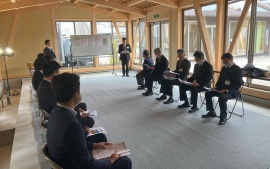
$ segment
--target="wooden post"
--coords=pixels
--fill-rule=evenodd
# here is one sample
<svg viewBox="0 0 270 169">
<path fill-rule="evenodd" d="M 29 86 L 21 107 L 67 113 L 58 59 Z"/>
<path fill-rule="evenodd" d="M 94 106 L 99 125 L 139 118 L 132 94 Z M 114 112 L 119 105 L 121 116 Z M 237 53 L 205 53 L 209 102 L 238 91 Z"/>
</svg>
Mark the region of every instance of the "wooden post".
<svg viewBox="0 0 270 169">
<path fill-rule="evenodd" d="M 97 34 L 96 19 L 96 13 L 93 12 L 92 29 L 93 27 L 92 31 L 93 35 L 96 35 Z M 94 56 L 94 65 L 97 69 L 99 66 L 99 60 L 98 56 Z"/>
<path fill-rule="evenodd" d="M 53 42 L 55 55 L 59 57 L 57 57 L 58 62 L 60 62 L 58 44 L 57 31 L 56 27 L 55 18 L 54 9 L 52 9 L 50 10 L 51 18 L 51 22 L 53 37 Z"/>
</svg>

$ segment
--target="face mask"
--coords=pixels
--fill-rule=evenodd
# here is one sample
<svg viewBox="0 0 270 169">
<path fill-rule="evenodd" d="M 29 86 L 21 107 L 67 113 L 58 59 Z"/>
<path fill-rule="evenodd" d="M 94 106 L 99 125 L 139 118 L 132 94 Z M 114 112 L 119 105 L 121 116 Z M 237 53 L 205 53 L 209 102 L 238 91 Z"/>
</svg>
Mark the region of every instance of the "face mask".
<svg viewBox="0 0 270 169">
<path fill-rule="evenodd" d="M 201 62 L 200 61 L 196 61 L 196 64 L 201 64 Z"/>
<path fill-rule="evenodd" d="M 230 64 L 224 64 L 223 63 L 224 67 L 229 68 Z"/>
</svg>

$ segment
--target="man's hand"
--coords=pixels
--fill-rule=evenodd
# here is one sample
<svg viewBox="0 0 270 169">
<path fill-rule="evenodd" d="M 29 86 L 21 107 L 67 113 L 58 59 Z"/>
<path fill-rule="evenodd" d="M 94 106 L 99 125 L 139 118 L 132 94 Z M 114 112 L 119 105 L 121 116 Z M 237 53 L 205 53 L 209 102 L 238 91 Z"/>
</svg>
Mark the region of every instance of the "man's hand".
<svg viewBox="0 0 270 169">
<path fill-rule="evenodd" d="M 91 129 L 89 127 L 85 126 L 84 128 L 88 133 L 89 135 L 91 133 Z"/>
<path fill-rule="evenodd" d="M 80 114 L 81 112 L 81 117 L 84 118 L 88 116 L 89 116 L 88 112 L 85 111 L 80 108 L 79 107 Z"/>
<path fill-rule="evenodd" d="M 107 142 L 106 142 L 103 142 L 99 143 L 95 143 L 93 147 L 93 149 L 107 149 L 107 146 L 112 144 Z"/>
<path fill-rule="evenodd" d="M 112 164 L 121 156 L 117 155 L 117 151 L 114 153 L 108 158 L 111 162 L 111 164 Z"/>
<path fill-rule="evenodd" d="M 221 89 L 223 90 L 220 90 L 220 93 L 224 94 L 229 92 L 225 89 Z"/>
</svg>

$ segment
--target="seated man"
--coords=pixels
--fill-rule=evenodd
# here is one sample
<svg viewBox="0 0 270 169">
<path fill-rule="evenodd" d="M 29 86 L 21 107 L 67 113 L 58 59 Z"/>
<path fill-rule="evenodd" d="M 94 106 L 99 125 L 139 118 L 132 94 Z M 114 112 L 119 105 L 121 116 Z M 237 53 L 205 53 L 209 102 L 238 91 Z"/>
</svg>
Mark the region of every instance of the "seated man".
<svg viewBox="0 0 270 169">
<path fill-rule="evenodd" d="M 176 65 L 176 69 L 173 72 L 178 74 L 172 74 L 168 73 L 167 76 L 170 77 L 175 78 L 173 79 L 166 79 L 162 80 L 160 92 L 164 94 L 160 97 L 155 99 L 159 100 L 163 100 L 167 99 L 167 94 L 169 97 L 170 98 L 166 101 L 162 103 L 166 104 L 172 103 L 174 102 L 173 97 L 173 89 L 172 85 L 179 85 L 179 91 L 180 89 L 180 83 L 178 79 L 174 79 L 176 78 L 180 78 L 182 80 L 186 80 L 188 75 L 189 75 L 189 72 L 191 65 L 190 61 L 187 60 L 185 56 L 187 56 L 186 55 L 183 49 L 178 49 L 177 52 L 178 61 Z"/>
<path fill-rule="evenodd" d="M 59 70 L 61 67 L 58 62 L 54 61 L 50 61 L 45 64 L 44 63 L 43 72 L 45 77 L 44 78 L 40 84 L 38 90 L 38 97 L 39 107 L 43 110 L 50 114 L 57 104 L 53 91 L 51 84 L 51 82 L 52 78 L 60 74 L 60 70 Z M 85 129 L 85 135 L 88 135 L 90 131 L 89 132 L 89 128 L 92 128 L 94 124 L 94 119 L 90 117 L 87 116 L 87 113 L 82 113 L 82 115 L 79 113 L 83 111 L 82 110 L 86 111 L 88 109 L 87 108 L 86 104 L 81 102 L 75 108 L 75 109 L 77 113 L 77 117 L 82 125 Z M 88 140 L 94 142 L 107 141 L 106 136 L 103 134 L 99 134 L 89 137 L 87 137 Z"/>
<path fill-rule="evenodd" d="M 37 58 L 34 63 L 34 66 L 35 70 L 33 74 L 32 81 L 32 85 L 35 91 L 39 90 L 38 89 L 39 84 L 40 84 L 44 77 L 43 73 L 42 72 L 43 66 L 46 62 L 47 61 L 43 58 Z"/>
<path fill-rule="evenodd" d="M 239 96 L 239 90 L 243 82 L 242 76 L 242 72 L 241 68 L 234 63 L 232 54 L 228 53 L 224 53 L 221 58 L 224 65 L 221 70 L 221 72 L 215 87 L 212 88 L 212 90 L 206 92 L 205 96 L 206 98 L 206 106 L 207 111 L 209 111 L 206 115 L 202 115 L 202 118 L 215 117 L 217 116 L 213 107 L 212 97 L 217 96 L 218 98 L 220 110 L 220 118 L 219 125 L 222 125 L 226 123 L 227 115 L 227 101 L 231 99 L 233 99 Z"/>
<path fill-rule="evenodd" d="M 184 104 L 177 106 L 180 108 L 185 108 L 190 107 L 187 96 L 186 91 L 191 91 L 191 102 L 192 106 L 189 112 L 192 113 L 198 110 L 197 103 L 198 93 L 204 91 L 205 91 L 204 87 L 210 87 L 211 83 L 211 81 L 213 78 L 213 69 L 212 65 L 205 60 L 203 52 L 199 51 L 194 52 L 194 56 L 196 63 L 194 67 L 193 75 L 189 78 L 188 77 L 187 82 L 191 82 L 191 84 L 189 85 L 182 83 L 180 86 L 180 99 L 181 101 L 185 101 Z"/>
<path fill-rule="evenodd" d="M 138 87 L 137 89 L 140 90 L 145 88 L 145 84 L 144 81 L 145 77 L 150 75 L 152 72 L 152 70 L 147 68 L 147 64 L 149 66 L 154 66 L 153 60 L 152 59 L 149 55 L 149 51 L 148 50 L 144 50 L 143 53 L 144 61 L 142 66 L 143 68 L 143 70 L 142 70 L 136 74 L 136 76 Z"/>
<path fill-rule="evenodd" d="M 160 48 L 156 48 L 155 50 L 154 48 L 154 52 L 157 58 L 156 57 L 156 62 L 154 66 L 147 66 L 147 68 L 153 70 L 153 73 L 145 78 L 146 88 L 147 86 L 147 91 L 142 95 L 147 96 L 153 95 L 152 89 L 153 87 L 153 81 L 157 81 L 161 82 L 161 81 L 163 78 L 163 72 L 168 70 L 168 62 L 167 58 L 163 55 L 161 50 Z"/>
<path fill-rule="evenodd" d="M 66 73 L 62 74 L 54 77 L 52 81 L 53 92 L 56 97 L 57 105 L 52 111 L 50 119 L 48 123 L 47 135 L 47 139 L 48 153 L 53 160 L 57 163 L 63 168 L 92 169 L 132 169 L 132 164 L 131 160 L 127 157 L 120 157 L 115 152 L 108 158 L 99 160 L 95 160 L 89 151 L 95 149 L 106 149 L 110 143 L 98 143 L 94 144 L 86 141 L 84 134 L 83 129 L 76 117 L 77 112 L 74 111 L 74 108 L 79 104 L 81 100 L 80 87 L 80 83 L 79 76 L 74 74 Z"/>
</svg>

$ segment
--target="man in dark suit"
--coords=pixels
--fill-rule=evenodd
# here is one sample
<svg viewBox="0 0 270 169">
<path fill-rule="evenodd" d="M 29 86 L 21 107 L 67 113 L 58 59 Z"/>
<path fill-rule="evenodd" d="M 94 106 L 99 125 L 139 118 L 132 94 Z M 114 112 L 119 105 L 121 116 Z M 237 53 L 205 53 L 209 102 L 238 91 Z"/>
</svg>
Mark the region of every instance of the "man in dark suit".
<svg viewBox="0 0 270 169">
<path fill-rule="evenodd" d="M 187 60 L 185 56 L 186 56 L 185 51 L 182 49 L 178 49 L 177 52 L 178 61 L 176 65 L 176 69 L 173 72 L 178 74 L 169 73 L 169 72 L 165 74 L 164 73 L 165 79 L 163 79 L 161 84 L 160 93 L 162 93 L 164 94 L 160 97 L 155 99 L 159 100 L 163 100 L 167 99 L 167 94 L 169 97 L 170 98 L 166 101 L 162 103 L 166 104 L 169 104 L 174 102 L 173 97 L 173 85 L 178 85 L 180 91 L 180 83 L 178 79 L 186 80 L 188 75 L 189 75 L 189 72 L 191 65 L 190 61 Z M 169 79 L 166 79 L 167 76 Z M 173 79 L 170 79 L 171 77 Z"/>
<path fill-rule="evenodd" d="M 51 84 L 51 80 L 56 76 L 60 74 L 60 70 L 59 70 L 61 67 L 58 62 L 54 61 L 49 61 L 48 63 L 44 64 L 43 70 L 44 76 L 44 78 L 40 84 L 38 90 L 38 98 L 39 106 L 43 111 L 44 109 L 47 113 L 51 114 L 52 110 L 56 107 L 57 103 L 55 98 Z M 87 114 L 88 113 L 82 112 L 87 110 L 87 106 L 85 103 L 81 102 L 75 107 L 75 111 L 77 112 L 77 117 L 79 120 L 81 124 L 85 129 L 84 131 L 86 136 L 89 134 L 90 130 L 91 129 L 88 129 L 93 127 L 95 120 L 91 117 L 87 116 Z M 103 134 L 100 134 L 88 137 L 87 136 L 87 140 L 94 142 L 106 141 L 107 139 L 105 135 Z"/>
<path fill-rule="evenodd" d="M 226 123 L 227 117 L 227 101 L 231 99 L 233 99 L 239 96 L 239 90 L 241 86 L 243 83 L 243 77 L 241 68 L 234 63 L 232 54 L 228 53 L 224 53 L 221 58 L 224 65 L 221 70 L 221 72 L 215 87 L 212 88 L 212 90 L 206 92 L 205 96 L 206 100 L 206 106 L 207 111 L 209 111 L 206 115 L 202 115 L 202 118 L 216 117 L 216 114 L 213 106 L 212 97 L 213 97 L 217 96 L 218 98 L 220 110 L 220 118 L 219 125 L 223 125 Z"/>
<path fill-rule="evenodd" d="M 71 168 L 84 169 L 132 169 L 132 164 L 131 160 L 127 157 L 119 157 L 118 153 L 114 153 L 108 158 L 99 160 L 95 160 L 89 151 L 95 149 L 106 149 L 110 143 L 102 142 L 104 143 L 95 143 L 87 142 L 84 136 L 83 128 L 76 117 L 76 111 L 73 110 L 81 100 L 80 87 L 80 83 L 79 76 L 75 74 L 67 73 L 62 74 L 54 77 L 52 81 L 52 85 L 54 94 L 57 102 L 57 105 L 52 112 L 50 119 L 48 123 L 47 135 L 47 139 L 48 153 L 53 160 L 57 163 L 63 168 L 67 169 Z"/>
<path fill-rule="evenodd" d="M 127 42 L 127 39 L 126 38 L 122 38 L 122 41 L 123 43 L 119 45 L 118 52 L 120 55 L 120 59 L 122 63 L 122 68 L 123 78 L 126 74 L 127 77 L 129 77 L 129 67 L 130 53 L 132 52 L 131 47 Z"/>
<path fill-rule="evenodd" d="M 194 67 L 193 75 L 189 78 L 188 77 L 187 82 L 191 83 L 189 85 L 182 83 L 180 86 L 180 99 L 181 101 L 185 101 L 184 104 L 177 106 L 180 108 L 185 108 L 190 107 L 187 96 L 186 91 L 191 91 L 191 102 L 192 106 L 189 112 L 192 113 L 198 110 L 197 103 L 198 93 L 204 91 L 205 91 L 204 87 L 210 87 L 211 83 L 211 81 L 213 78 L 213 66 L 204 59 L 204 53 L 200 51 L 196 51 L 194 54 L 194 58 L 196 62 L 195 66 Z"/>
<path fill-rule="evenodd" d="M 37 91 L 39 86 L 39 85 L 43 79 L 44 78 L 43 71 L 42 73 L 43 66 L 46 62 L 47 61 L 43 58 L 37 58 L 34 62 L 34 66 L 35 70 L 33 74 L 32 80 L 32 84 L 35 91 Z"/>
<path fill-rule="evenodd" d="M 156 62 L 154 66 L 147 66 L 148 69 L 153 70 L 153 73 L 145 78 L 146 88 L 147 86 L 147 91 L 142 95 L 147 96 L 153 95 L 153 90 L 152 92 L 153 85 L 153 81 L 156 81 L 161 82 L 161 81 L 163 78 L 163 73 L 168 70 L 168 61 L 166 57 L 162 54 L 162 50 L 160 48 L 156 48 L 155 50 L 154 48 L 154 52 L 156 56 Z"/>
<path fill-rule="evenodd" d="M 43 52 L 47 59 L 50 58 L 51 60 L 55 60 L 56 58 L 55 54 L 51 46 L 51 41 L 49 40 L 45 40 L 45 44 L 46 46 L 43 51 Z"/>
<path fill-rule="evenodd" d="M 144 68 L 141 71 L 136 74 L 136 76 L 138 87 L 138 88 L 136 89 L 141 90 L 145 88 L 145 84 L 144 81 L 145 77 L 150 75 L 151 73 L 152 75 L 152 70 L 147 68 L 147 66 L 154 66 L 154 63 L 152 59 L 149 55 L 149 51 L 148 50 L 144 50 L 143 53 L 144 61 L 142 67 Z"/>
</svg>

